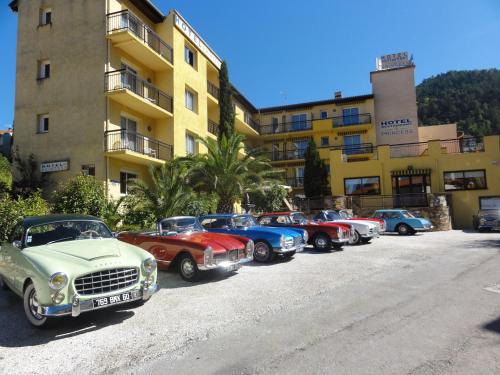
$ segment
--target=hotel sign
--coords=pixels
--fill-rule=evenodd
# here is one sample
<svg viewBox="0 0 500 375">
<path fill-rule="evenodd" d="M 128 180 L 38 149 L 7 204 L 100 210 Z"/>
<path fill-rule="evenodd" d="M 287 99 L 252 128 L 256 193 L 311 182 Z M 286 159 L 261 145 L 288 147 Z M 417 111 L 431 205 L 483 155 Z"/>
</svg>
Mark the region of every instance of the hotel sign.
<svg viewBox="0 0 500 375">
<path fill-rule="evenodd" d="M 210 60 L 218 69 L 220 69 L 222 62 L 221 60 L 203 40 L 183 18 L 179 14 L 175 13 L 175 24 L 180 31 Z"/>
<path fill-rule="evenodd" d="M 409 135 L 414 133 L 414 128 L 412 120 L 408 118 L 401 118 L 403 119 L 398 119 L 385 121 L 381 121 L 379 125 L 379 134 L 384 137 L 389 136 L 396 136 Z"/>
<path fill-rule="evenodd" d="M 400 53 L 385 55 L 380 57 L 376 59 L 376 67 L 377 71 L 382 70 L 412 66 L 413 64 L 413 58 L 409 58 L 408 52 L 400 52 Z"/>
<path fill-rule="evenodd" d="M 61 160 L 63 161 L 59 161 L 45 162 L 41 163 L 40 170 L 43 173 L 47 173 L 64 171 L 69 170 L 69 160 Z"/>
</svg>

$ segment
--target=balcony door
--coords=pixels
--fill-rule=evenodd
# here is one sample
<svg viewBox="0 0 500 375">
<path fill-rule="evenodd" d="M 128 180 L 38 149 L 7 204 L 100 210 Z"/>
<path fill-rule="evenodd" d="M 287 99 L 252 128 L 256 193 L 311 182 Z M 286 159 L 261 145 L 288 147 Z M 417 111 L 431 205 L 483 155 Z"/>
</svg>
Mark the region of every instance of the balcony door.
<svg viewBox="0 0 500 375">
<path fill-rule="evenodd" d="M 297 167 L 295 168 L 296 182 L 295 180 L 296 185 L 294 186 L 299 187 L 303 187 L 304 181 L 304 167 Z"/>
<path fill-rule="evenodd" d="M 137 71 L 129 66 L 123 63 L 121 65 L 122 72 L 121 77 L 122 88 L 126 88 L 136 93 L 137 93 Z"/>
<path fill-rule="evenodd" d="M 305 156 L 309 141 L 307 140 L 298 140 L 293 143 L 293 158 L 296 159 L 303 159 Z"/>
<path fill-rule="evenodd" d="M 307 128 L 307 114 L 301 114 L 297 115 L 292 115 L 291 118 L 291 130 L 294 131 L 306 130 Z"/>
<path fill-rule="evenodd" d="M 137 142 L 137 122 L 129 118 L 122 116 L 120 125 L 122 130 L 121 135 L 121 148 L 131 150 L 136 152 L 138 147 Z"/>
<path fill-rule="evenodd" d="M 361 142 L 361 136 L 359 135 L 351 135 L 349 136 L 344 136 L 344 154 L 348 155 L 355 154 L 359 153 Z"/>
<path fill-rule="evenodd" d="M 344 109 L 343 110 L 343 124 L 346 125 L 351 125 L 358 124 L 359 122 L 359 109 L 357 108 L 346 108 Z"/>
</svg>

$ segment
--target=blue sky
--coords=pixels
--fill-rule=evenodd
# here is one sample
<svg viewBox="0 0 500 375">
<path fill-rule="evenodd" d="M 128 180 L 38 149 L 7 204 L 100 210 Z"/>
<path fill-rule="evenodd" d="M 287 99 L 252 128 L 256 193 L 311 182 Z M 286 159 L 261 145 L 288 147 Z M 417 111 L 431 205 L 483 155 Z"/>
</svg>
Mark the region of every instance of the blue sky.
<svg viewBox="0 0 500 375">
<path fill-rule="evenodd" d="M 331 98 L 335 91 L 341 90 L 345 96 L 370 93 L 369 72 L 374 69 L 376 56 L 407 50 L 413 54 L 417 65 L 416 76 L 417 84 L 427 77 L 451 70 L 493 68 L 500 68 L 500 0 L 348 0 L 254 0 L 250 1 L 218 0 L 207 1 L 153 0 L 164 13 L 173 8 L 178 9 L 218 54 L 228 62 L 232 81 L 256 106 L 260 107 Z M 16 30 L 17 24 L 16 15 L 2 2 L 0 14 L 2 52 L 0 56 L 0 129 L 12 123 L 14 106 Z"/>
</svg>

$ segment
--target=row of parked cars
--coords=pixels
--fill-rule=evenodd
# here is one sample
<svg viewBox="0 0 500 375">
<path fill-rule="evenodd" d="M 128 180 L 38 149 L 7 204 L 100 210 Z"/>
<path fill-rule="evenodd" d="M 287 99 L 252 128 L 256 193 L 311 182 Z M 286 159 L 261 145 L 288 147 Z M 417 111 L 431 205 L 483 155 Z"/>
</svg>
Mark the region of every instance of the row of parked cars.
<svg viewBox="0 0 500 375">
<path fill-rule="evenodd" d="M 230 272 L 238 270 L 246 261 L 270 262 L 277 256 L 290 258 L 310 244 L 318 251 L 341 250 L 343 246 L 369 242 L 384 232 L 392 230 L 406 235 L 433 228 L 428 220 L 416 218 L 405 210 L 382 210 L 367 218 L 353 218 L 344 210 L 326 210 L 320 212 L 310 221 L 302 212 L 280 212 L 264 214 L 258 217 L 247 214 L 213 214 L 200 217 L 173 217 L 159 220 L 155 231 L 113 233 L 99 218 L 79 215 L 53 215 L 26 218 L 16 226 L 9 238 L 0 248 L 0 287 L 12 291 L 23 298 L 25 315 L 32 325 L 41 328 L 60 316 L 78 316 L 82 313 L 124 303 L 143 304 L 157 291 L 157 269 L 176 269 L 184 280 L 195 281 L 204 270 L 220 269 Z"/>
</svg>

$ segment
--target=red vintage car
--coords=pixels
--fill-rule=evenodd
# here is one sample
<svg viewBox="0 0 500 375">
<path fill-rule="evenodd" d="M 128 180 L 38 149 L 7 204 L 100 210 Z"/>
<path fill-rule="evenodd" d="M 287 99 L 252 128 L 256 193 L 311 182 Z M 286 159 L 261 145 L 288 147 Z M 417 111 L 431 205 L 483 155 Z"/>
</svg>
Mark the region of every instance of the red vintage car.
<svg viewBox="0 0 500 375">
<path fill-rule="evenodd" d="M 182 278 L 187 281 L 195 281 L 199 278 L 200 272 L 213 269 L 221 269 L 229 272 L 238 270 L 245 263 L 253 260 L 254 245 L 252 240 L 244 237 L 215 233 L 210 233 L 204 230 L 196 217 L 174 217 L 159 220 L 157 232 L 142 233 L 126 232 L 118 233 L 117 239 L 141 247 L 155 256 L 159 269 L 177 268 Z"/>
<path fill-rule="evenodd" d="M 386 224 L 384 220 L 372 217 L 354 217 L 346 210 L 333 210 L 336 212 L 344 219 L 349 220 L 354 220 L 369 221 L 373 222 L 378 223 L 380 227 L 379 229 L 379 233 L 381 233 L 385 232 L 386 228 Z"/>
<path fill-rule="evenodd" d="M 330 250 L 332 247 L 336 250 L 341 250 L 343 246 L 349 242 L 352 231 L 352 227 L 348 224 L 330 223 L 316 223 L 308 220 L 304 213 L 293 211 L 283 212 L 267 213 L 260 216 L 257 221 L 262 225 L 273 227 L 298 227 L 306 230 L 309 237 L 308 243 L 313 245 L 315 249 L 323 251 Z"/>
</svg>

